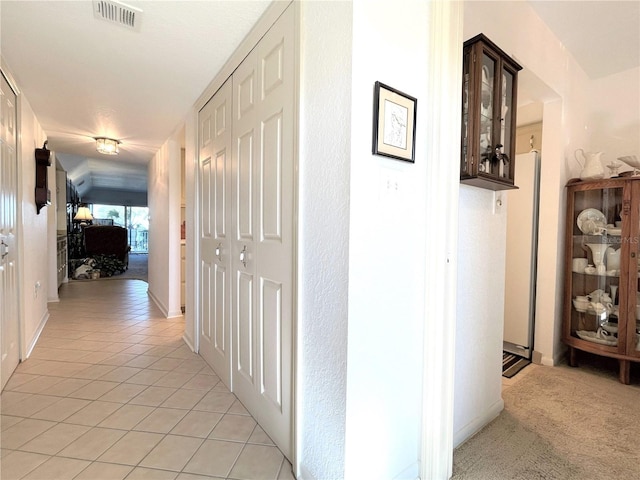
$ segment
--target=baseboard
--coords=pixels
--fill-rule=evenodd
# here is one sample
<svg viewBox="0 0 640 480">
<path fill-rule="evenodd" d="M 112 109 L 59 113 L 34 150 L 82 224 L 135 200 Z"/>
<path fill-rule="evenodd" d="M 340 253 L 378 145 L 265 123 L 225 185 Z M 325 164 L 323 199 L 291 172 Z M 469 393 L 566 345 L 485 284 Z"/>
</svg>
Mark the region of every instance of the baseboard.
<svg viewBox="0 0 640 480">
<path fill-rule="evenodd" d="M 148 295 L 156 306 L 159 308 L 162 314 L 165 318 L 168 318 L 168 311 L 166 307 L 164 305 L 153 293 L 149 288 L 147 292 Z"/>
<path fill-rule="evenodd" d="M 540 352 L 536 351 L 533 352 L 532 363 L 545 366 L 555 366 L 563 362 L 566 354 L 566 348 L 562 348 L 559 352 L 555 353 L 553 356 L 549 356 L 545 355 Z"/>
<path fill-rule="evenodd" d="M 36 330 L 32 339 L 28 344 L 26 349 L 25 354 L 22 358 L 23 361 L 29 358 L 38 341 L 39 337 L 43 330 L 49 318 L 49 314 L 48 310 L 46 310 Z"/>
<path fill-rule="evenodd" d="M 167 307 L 154 295 L 152 291 L 148 287 L 147 292 L 151 299 L 161 311 L 161 312 L 165 318 L 173 318 L 178 317 L 183 315 L 182 310 L 177 310 L 169 311 Z"/>
<path fill-rule="evenodd" d="M 454 448 L 456 448 L 470 438 L 498 416 L 504 408 L 504 402 L 501 397 L 500 400 L 496 402 L 480 416 L 476 417 L 474 420 L 458 431 L 453 434 L 453 442 Z"/>
<path fill-rule="evenodd" d="M 185 342 L 192 352 L 195 352 L 195 349 L 192 340 L 187 336 L 186 331 L 182 338 L 184 342 Z"/>
</svg>

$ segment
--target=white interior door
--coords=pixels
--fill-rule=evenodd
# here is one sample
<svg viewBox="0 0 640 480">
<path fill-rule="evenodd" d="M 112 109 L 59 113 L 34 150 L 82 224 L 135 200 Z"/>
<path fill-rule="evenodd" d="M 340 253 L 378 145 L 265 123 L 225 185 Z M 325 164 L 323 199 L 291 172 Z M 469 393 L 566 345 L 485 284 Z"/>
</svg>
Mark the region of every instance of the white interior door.
<svg viewBox="0 0 640 480">
<path fill-rule="evenodd" d="M 214 369 L 224 383 L 230 387 L 231 346 L 230 339 L 230 239 L 229 235 L 230 223 L 230 201 L 231 143 L 232 139 L 231 120 L 232 101 L 231 80 L 228 80 L 199 113 L 200 144 L 199 163 L 200 257 L 199 273 L 200 297 L 200 313 L 199 352 Z"/>
<path fill-rule="evenodd" d="M 232 208 L 233 238 L 231 267 L 234 283 L 232 294 L 233 363 L 232 368 L 233 391 L 285 454 L 291 456 L 291 424 L 293 236 L 293 99 L 293 11 L 289 8 L 233 74 L 233 193 Z"/>
<path fill-rule="evenodd" d="M 3 388 L 19 362 L 19 324 L 17 270 L 17 222 L 17 115 L 16 102 L 17 98 L 3 74 L 0 74 L 0 313 L 1 367 L 0 387 Z"/>
<path fill-rule="evenodd" d="M 537 252 L 538 215 L 539 193 L 539 155 L 535 152 L 516 155 L 518 190 L 510 190 L 507 196 L 507 238 L 505 284 L 504 330 L 503 345 L 504 350 L 529 358 L 531 357 L 535 311 L 535 292 Z"/>
</svg>

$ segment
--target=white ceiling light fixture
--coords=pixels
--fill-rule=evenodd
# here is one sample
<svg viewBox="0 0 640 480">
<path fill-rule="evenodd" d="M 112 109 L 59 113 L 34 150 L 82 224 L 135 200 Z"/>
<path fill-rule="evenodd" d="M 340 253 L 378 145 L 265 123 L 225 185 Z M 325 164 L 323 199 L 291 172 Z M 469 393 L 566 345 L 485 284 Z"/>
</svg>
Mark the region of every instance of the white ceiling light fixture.
<svg viewBox="0 0 640 480">
<path fill-rule="evenodd" d="M 95 137 L 96 143 L 96 149 L 99 153 L 109 155 L 117 155 L 119 152 L 119 147 L 120 141 L 113 139 L 105 137 Z"/>
</svg>

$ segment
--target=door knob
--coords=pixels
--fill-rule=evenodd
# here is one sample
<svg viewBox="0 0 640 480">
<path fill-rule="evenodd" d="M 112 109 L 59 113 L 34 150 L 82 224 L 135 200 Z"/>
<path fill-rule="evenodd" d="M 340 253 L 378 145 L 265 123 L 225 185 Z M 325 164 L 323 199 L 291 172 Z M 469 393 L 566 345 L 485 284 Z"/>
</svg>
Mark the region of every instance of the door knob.
<svg viewBox="0 0 640 480">
<path fill-rule="evenodd" d="M 240 262 L 242 262 L 243 266 L 246 267 L 247 263 L 247 248 L 245 244 L 243 247 L 243 249 L 240 253 Z"/>
<path fill-rule="evenodd" d="M 215 250 L 215 254 L 219 261 L 222 261 L 221 255 L 222 245 L 223 244 L 219 243 L 216 248 Z"/>
</svg>

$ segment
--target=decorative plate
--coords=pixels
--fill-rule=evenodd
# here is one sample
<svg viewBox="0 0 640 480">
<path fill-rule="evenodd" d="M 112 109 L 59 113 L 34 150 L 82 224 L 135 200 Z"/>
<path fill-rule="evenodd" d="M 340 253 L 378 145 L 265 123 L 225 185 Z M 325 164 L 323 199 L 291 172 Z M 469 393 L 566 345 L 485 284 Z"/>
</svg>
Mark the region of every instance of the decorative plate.
<svg viewBox="0 0 640 480">
<path fill-rule="evenodd" d="M 580 230 L 585 234 L 592 234 L 596 233 L 594 229 L 600 228 L 604 228 L 607 223 L 605 215 L 601 211 L 591 208 L 589 208 L 584 210 L 578 215 L 577 220 L 577 225 Z"/>
</svg>

